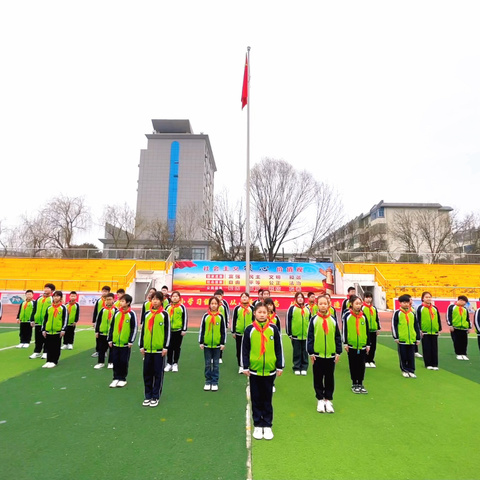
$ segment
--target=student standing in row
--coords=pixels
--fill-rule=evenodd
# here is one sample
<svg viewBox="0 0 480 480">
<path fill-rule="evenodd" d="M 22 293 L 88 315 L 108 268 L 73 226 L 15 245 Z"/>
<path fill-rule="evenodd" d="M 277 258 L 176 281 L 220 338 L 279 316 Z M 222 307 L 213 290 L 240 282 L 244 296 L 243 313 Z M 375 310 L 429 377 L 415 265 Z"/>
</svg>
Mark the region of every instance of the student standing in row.
<svg viewBox="0 0 480 480">
<path fill-rule="evenodd" d="M 400 368 L 404 377 L 416 378 L 415 371 L 415 345 L 420 344 L 420 330 L 414 313 L 411 307 L 411 299 L 410 295 L 404 294 L 399 297 L 400 308 L 394 312 L 392 319 L 392 334 L 395 341 L 398 345 L 398 351 L 400 363 Z"/>
<path fill-rule="evenodd" d="M 218 391 L 219 375 L 219 367 L 220 353 L 224 350 L 226 342 L 226 333 L 227 329 L 225 319 L 223 315 L 219 310 L 220 306 L 220 301 L 215 297 L 211 297 L 208 304 L 209 308 L 202 318 L 199 334 L 199 344 L 204 353 L 205 367 L 205 380 L 204 391 Z"/>
<path fill-rule="evenodd" d="M 219 311 L 223 316 L 225 321 L 226 327 L 227 331 L 229 327 L 230 313 L 230 309 L 228 303 L 223 297 L 224 297 L 224 293 L 223 289 L 219 289 L 215 292 L 214 296 L 218 299 L 219 303 Z M 220 353 L 219 364 L 223 364 L 223 350 L 221 350 Z"/>
<path fill-rule="evenodd" d="M 480 349 L 480 309 L 477 309 L 475 312 L 474 319 L 474 323 L 477 336 L 477 341 L 479 349 Z"/>
<path fill-rule="evenodd" d="M 145 300 L 142 306 L 141 317 L 141 323 L 143 320 L 145 315 L 150 309 L 151 305 L 151 301 L 154 295 L 157 291 L 157 289 L 153 287 L 151 287 L 148 292 Z M 163 304 L 161 308 L 164 308 Z"/>
<path fill-rule="evenodd" d="M 109 348 L 108 341 L 108 336 L 113 318 L 118 310 L 114 305 L 114 293 L 108 293 L 105 297 L 105 305 L 98 313 L 95 326 L 96 350 L 98 353 L 98 361 L 94 368 L 97 369 L 105 368 L 105 363 L 106 353 Z M 110 351 L 108 361 L 108 368 L 113 368 L 113 363 L 111 359 L 111 353 Z"/>
<path fill-rule="evenodd" d="M 373 306 L 373 294 L 370 292 L 366 292 L 364 296 L 363 308 L 362 309 L 367 319 L 369 330 L 370 349 L 366 357 L 366 368 L 376 368 L 375 357 L 377 342 L 377 336 L 381 328 L 379 320 L 378 312 L 375 306 Z"/>
<path fill-rule="evenodd" d="M 73 348 L 75 333 L 76 325 L 79 320 L 80 311 L 80 307 L 77 301 L 77 294 L 75 291 L 71 291 L 69 297 L 69 301 L 66 305 L 68 317 L 67 325 L 63 339 L 63 343 L 62 349 L 67 349 L 72 350 Z"/>
<path fill-rule="evenodd" d="M 47 353 L 47 361 L 43 366 L 43 368 L 53 368 L 57 366 L 60 357 L 61 339 L 65 334 L 68 316 L 66 307 L 62 303 L 63 293 L 60 291 L 54 291 L 52 299 L 52 304 L 47 308 L 42 326 L 42 334 L 45 339 L 45 346 Z"/>
<path fill-rule="evenodd" d="M 254 322 L 245 329 L 242 344 L 242 365 L 245 375 L 249 377 L 250 391 L 254 428 L 253 437 L 258 440 L 263 438 L 267 440 L 273 439 L 272 425 L 273 421 L 273 407 L 272 403 L 273 385 L 276 377 L 282 374 L 284 366 L 283 348 L 280 334 L 276 326 L 268 321 L 268 311 L 263 302 L 257 302 L 254 311 Z"/>
<path fill-rule="evenodd" d="M 104 308 L 106 295 L 111 292 L 111 287 L 109 286 L 103 286 L 101 292 L 101 297 L 95 302 L 92 315 L 92 319 L 93 327 L 95 328 L 96 321 L 99 313 L 102 308 Z M 95 352 L 90 356 L 93 357 L 98 357 L 98 352 L 96 349 Z"/>
<path fill-rule="evenodd" d="M 122 288 L 121 288 L 117 290 L 116 295 L 117 293 L 117 298 L 115 302 L 114 303 L 115 308 L 119 308 L 120 301 L 121 299 L 125 294 L 126 293 L 124 289 Z"/>
<path fill-rule="evenodd" d="M 170 334 L 170 339 L 168 348 L 167 363 L 165 367 L 165 371 L 169 371 L 178 372 L 178 366 L 183 338 L 187 332 L 188 324 L 187 308 L 181 303 L 181 294 L 177 291 L 173 291 L 170 298 L 170 302 L 166 309 L 165 309 L 169 316 L 171 329 Z"/>
<path fill-rule="evenodd" d="M 334 376 L 335 366 L 342 351 L 342 342 L 340 333 L 336 319 L 331 314 L 329 310 L 329 303 L 326 295 L 320 295 L 317 300 L 318 304 L 318 310 L 316 315 L 312 319 L 309 325 L 307 341 L 307 351 L 312 361 L 313 379 L 313 383 L 317 401 L 317 411 L 320 413 L 334 413 L 334 409 L 332 404 L 334 388 Z"/>
<path fill-rule="evenodd" d="M 313 317 L 317 314 L 318 308 L 317 302 L 316 299 L 314 292 L 308 292 L 307 296 L 308 302 L 308 307 L 310 311 L 311 315 L 311 317 Z"/>
<path fill-rule="evenodd" d="M 32 335 L 32 326 L 30 321 L 32 314 L 34 304 L 33 299 L 33 290 L 26 290 L 25 295 L 25 300 L 19 305 L 19 309 L 17 315 L 16 321 L 19 326 L 19 332 L 20 342 L 16 348 L 29 348 Z"/>
<path fill-rule="evenodd" d="M 42 325 L 44 321 L 47 308 L 52 304 L 52 294 L 55 290 L 55 286 L 51 283 L 47 283 L 44 287 L 43 295 L 34 301 L 31 320 L 31 326 L 35 328 L 35 345 L 33 354 L 28 357 L 32 359 L 41 357 L 46 360 L 47 356 L 45 344 L 45 339 L 42 333 Z M 42 348 L 44 353 L 42 354 Z"/>
<path fill-rule="evenodd" d="M 366 357 L 370 349 L 369 331 L 368 322 L 362 310 L 362 300 L 357 296 L 351 294 L 350 299 L 351 307 L 344 314 L 342 319 L 343 329 L 343 342 L 348 355 L 350 373 L 352 382 L 352 392 L 358 394 L 367 394 L 368 392 L 364 386 L 365 367 Z"/>
<path fill-rule="evenodd" d="M 347 310 L 351 308 L 352 300 L 351 302 L 351 297 L 355 295 L 356 291 L 354 287 L 349 287 L 347 291 L 347 296 L 342 303 L 341 312 L 341 314 L 342 318 L 344 314 Z"/>
<path fill-rule="evenodd" d="M 471 328 L 468 310 L 467 310 L 466 305 L 468 302 L 468 298 L 463 295 L 459 295 L 455 305 L 450 305 L 447 310 L 446 319 L 448 325 L 450 329 L 452 339 L 457 360 L 469 360 L 467 356 L 468 338 L 468 334 Z"/>
<path fill-rule="evenodd" d="M 162 392 L 164 372 L 164 358 L 167 354 L 169 346 L 170 336 L 170 320 L 169 315 L 163 308 L 163 304 L 164 298 L 162 292 L 157 292 L 152 296 L 150 310 L 146 312 L 145 317 L 142 322 L 142 329 L 139 341 L 140 351 L 144 358 L 143 367 L 144 389 L 144 397 L 143 406 L 153 407 L 157 407 Z M 179 292 L 172 292 L 172 300 L 175 294 Z"/>
<path fill-rule="evenodd" d="M 127 294 L 120 300 L 120 309 L 115 314 L 112 320 L 107 341 L 111 350 L 111 360 L 113 364 L 113 380 L 109 385 L 111 388 L 124 387 L 127 383 L 128 370 L 131 348 L 135 339 L 137 331 L 137 320 L 135 312 L 131 309 L 132 297 Z"/>
<path fill-rule="evenodd" d="M 294 304 L 289 307 L 286 318 L 286 334 L 291 338 L 293 353 L 293 370 L 295 375 L 307 375 L 308 363 L 309 360 L 306 348 L 306 343 L 310 313 L 309 309 L 305 306 L 305 298 L 301 292 L 297 292 L 294 297 Z"/>
<path fill-rule="evenodd" d="M 430 370 L 438 370 L 438 336 L 442 328 L 440 314 L 437 308 L 432 304 L 432 296 L 430 292 L 423 292 L 421 297 L 422 303 L 418 308 L 416 312 L 416 317 L 421 333 L 421 337 L 423 356 L 425 367 Z"/>
<path fill-rule="evenodd" d="M 247 292 L 243 292 L 240 297 L 240 304 L 235 307 L 233 311 L 232 322 L 232 327 L 231 331 L 236 343 L 236 352 L 239 374 L 243 374 L 243 369 L 241 365 L 241 346 L 245 329 L 249 325 L 253 322 L 253 309 L 250 304 L 250 296 Z"/>
</svg>

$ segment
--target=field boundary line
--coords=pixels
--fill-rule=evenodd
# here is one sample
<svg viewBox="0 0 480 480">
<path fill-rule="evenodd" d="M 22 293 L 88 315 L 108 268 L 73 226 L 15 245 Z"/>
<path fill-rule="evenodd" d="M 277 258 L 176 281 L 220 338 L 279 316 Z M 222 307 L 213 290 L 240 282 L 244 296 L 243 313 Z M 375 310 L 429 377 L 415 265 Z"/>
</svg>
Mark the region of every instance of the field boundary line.
<svg viewBox="0 0 480 480">
<path fill-rule="evenodd" d="M 252 469 L 252 457 L 251 422 L 251 404 L 249 378 L 248 380 L 246 390 L 246 397 L 247 401 L 246 410 L 246 437 L 247 459 L 246 465 L 247 467 L 247 480 L 253 480 Z"/>
</svg>

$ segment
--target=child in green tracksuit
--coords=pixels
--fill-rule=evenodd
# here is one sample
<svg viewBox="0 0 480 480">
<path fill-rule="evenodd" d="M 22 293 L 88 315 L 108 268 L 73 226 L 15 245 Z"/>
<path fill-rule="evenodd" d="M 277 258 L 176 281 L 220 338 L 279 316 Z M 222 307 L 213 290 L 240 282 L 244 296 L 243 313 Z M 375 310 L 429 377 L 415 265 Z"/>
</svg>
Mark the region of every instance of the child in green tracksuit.
<svg viewBox="0 0 480 480">
<path fill-rule="evenodd" d="M 430 370 L 438 370 L 438 339 L 439 333 L 442 329 L 440 313 L 432 302 L 432 296 L 430 292 L 422 292 L 422 303 L 416 310 L 417 323 L 418 323 L 421 332 L 421 337 L 423 356 L 425 367 Z"/>
<path fill-rule="evenodd" d="M 52 298 L 52 304 L 47 308 L 42 325 L 42 334 L 45 339 L 45 348 L 47 352 L 47 361 L 43 366 L 43 368 L 53 368 L 57 366 L 60 355 L 61 343 L 61 339 L 64 335 L 67 324 L 68 316 L 66 307 L 62 303 L 63 293 L 60 291 L 54 291 Z"/>
<path fill-rule="evenodd" d="M 146 313 L 142 323 L 142 329 L 139 341 L 140 352 L 144 357 L 143 367 L 144 387 L 144 400 L 142 405 L 148 407 L 155 407 L 158 405 L 160 396 L 162 392 L 164 372 L 164 358 L 167 354 L 170 340 L 170 320 L 169 315 L 163 308 L 163 304 L 164 298 L 162 292 L 155 292 L 152 298 L 150 310 Z"/>
<path fill-rule="evenodd" d="M 170 302 L 165 309 L 169 316 L 171 329 L 170 334 L 170 342 L 168 347 L 167 364 L 165 367 L 165 371 L 178 372 L 178 364 L 180 356 L 182 343 L 188 327 L 188 317 L 187 310 L 184 304 L 182 304 L 180 291 L 173 291 L 170 297 Z M 162 303 L 165 304 L 165 298 Z"/>
<path fill-rule="evenodd" d="M 96 350 L 98 353 L 98 359 L 97 363 L 94 367 L 94 369 L 101 369 L 105 367 L 105 363 L 106 353 L 109 349 L 108 341 L 107 340 L 111 324 L 114 317 L 118 310 L 114 305 L 114 294 L 110 292 L 111 293 L 106 294 L 104 301 L 104 307 L 99 310 L 95 326 Z M 108 363 L 108 368 L 112 369 L 113 365 L 110 351 Z"/>
<path fill-rule="evenodd" d="M 334 376 L 335 366 L 342 351 L 342 344 L 341 337 L 337 322 L 329 310 L 329 301 L 325 295 L 320 295 L 317 300 L 318 304 L 318 310 L 316 315 L 312 319 L 309 325 L 307 341 L 307 350 L 312 362 L 314 388 L 317 400 L 317 411 L 320 413 L 334 413 L 334 409 L 332 404 L 334 388 Z"/>
<path fill-rule="evenodd" d="M 52 294 L 55 290 L 55 285 L 48 283 L 44 286 L 43 295 L 35 300 L 33 306 L 31 317 L 31 326 L 35 328 L 35 345 L 33 354 L 28 357 L 32 359 L 41 357 L 46 360 L 47 356 L 45 343 L 45 339 L 42 333 L 42 326 L 47 308 L 52 304 Z M 42 348 L 44 353 L 42 354 Z"/>
<path fill-rule="evenodd" d="M 381 328 L 377 309 L 373 304 L 373 294 L 370 292 L 365 292 L 363 306 L 362 310 L 365 315 L 367 319 L 369 330 L 370 350 L 366 357 L 366 368 L 376 368 L 375 357 L 377 342 L 377 336 Z"/>
<path fill-rule="evenodd" d="M 450 305 L 447 310 L 446 319 L 448 325 L 450 329 L 456 357 L 459 360 L 468 360 L 467 354 L 468 340 L 468 334 L 471 328 L 468 310 L 467 310 L 466 305 L 468 302 L 468 298 L 463 295 L 459 295 L 455 305 Z"/>
<path fill-rule="evenodd" d="M 398 350 L 400 362 L 400 368 L 404 377 L 416 378 L 415 371 L 415 345 L 420 344 L 420 331 L 416 317 L 411 307 L 411 295 L 404 294 L 399 297 L 400 308 L 394 312 L 392 320 L 392 334 L 395 341 L 398 345 Z"/>
<path fill-rule="evenodd" d="M 72 350 L 74 341 L 76 325 L 78 323 L 80 312 L 80 307 L 77 301 L 77 294 L 75 291 L 71 291 L 69 297 L 69 301 L 66 305 L 68 316 L 68 321 L 67 326 L 63 340 L 64 346 L 63 344 L 62 349 L 67 349 Z"/>
<path fill-rule="evenodd" d="M 362 310 L 362 300 L 357 296 L 351 294 L 350 299 L 351 307 L 345 311 L 342 319 L 343 329 L 343 342 L 348 355 L 350 373 L 352 381 L 352 391 L 356 394 L 367 394 L 368 392 L 363 384 L 365 373 L 365 368 L 366 356 L 370 349 L 369 331 L 368 322 Z"/>
<path fill-rule="evenodd" d="M 19 325 L 20 332 L 19 330 L 20 344 L 15 348 L 28 348 L 32 337 L 32 326 L 30 322 L 31 317 L 33 309 L 33 290 L 27 290 L 25 294 L 25 300 L 19 305 L 19 309 L 17 315 L 17 322 Z"/>
<path fill-rule="evenodd" d="M 301 292 L 297 292 L 294 297 L 294 304 L 290 306 L 287 311 L 286 324 L 286 334 L 291 338 L 293 353 L 293 370 L 295 375 L 307 375 L 308 363 L 308 355 L 306 349 L 306 342 L 309 322 L 310 320 L 310 311 L 305 304 L 305 300 L 304 296 Z"/>
<path fill-rule="evenodd" d="M 248 292 L 243 292 L 240 297 L 240 304 L 235 307 L 233 311 L 232 322 L 232 333 L 236 343 L 236 349 L 237 361 L 239 369 L 239 374 L 243 373 L 243 369 L 241 366 L 241 346 L 245 329 L 249 325 L 253 322 L 253 309 L 250 303 L 250 296 Z"/>
<path fill-rule="evenodd" d="M 273 418 L 273 409 L 272 400 L 274 379 L 282 374 L 284 366 L 283 350 L 280 333 L 275 325 L 269 322 L 267 308 L 263 302 L 258 302 L 255 306 L 254 313 L 255 321 L 245 329 L 242 344 L 242 365 L 245 375 L 249 377 L 252 412 L 254 427 L 253 438 L 271 440 L 273 436 L 272 428 Z"/>
<path fill-rule="evenodd" d="M 218 391 L 219 373 L 219 367 L 220 353 L 224 350 L 226 341 L 226 322 L 224 316 L 219 312 L 220 302 L 216 297 L 209 298 L 209 311 L 203 315 L 199 332 L 199 344 L 204 353 L 205 367 L 205 380 L 204 391 Z"/>
</svg>

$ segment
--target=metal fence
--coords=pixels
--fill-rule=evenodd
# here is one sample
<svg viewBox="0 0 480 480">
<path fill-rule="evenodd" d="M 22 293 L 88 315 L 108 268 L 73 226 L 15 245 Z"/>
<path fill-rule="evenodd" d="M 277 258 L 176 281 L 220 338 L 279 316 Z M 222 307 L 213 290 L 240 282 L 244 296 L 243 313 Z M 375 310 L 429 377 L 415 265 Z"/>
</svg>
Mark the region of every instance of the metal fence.
<svg viewBox="0 0 480 480">
<path fill-rule="evenodd" d="M 411 253 L 413 252 L 363 252 L 341 251 L 335 251 L 333 257 L 340 260 L 344 263 L 404 263 L 443 264 L 480 264 L 480 254 L 459 253 L 455 252 L 434 254 L 427 252 Z"/>
</svg>

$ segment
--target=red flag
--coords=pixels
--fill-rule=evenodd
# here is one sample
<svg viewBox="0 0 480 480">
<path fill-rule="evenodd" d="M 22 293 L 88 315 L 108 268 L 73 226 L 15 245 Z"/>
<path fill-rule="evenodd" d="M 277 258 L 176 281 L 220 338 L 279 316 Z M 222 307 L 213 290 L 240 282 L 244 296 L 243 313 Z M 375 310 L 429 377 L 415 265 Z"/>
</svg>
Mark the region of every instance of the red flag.
<svg viewBox="0 0 480 480">
<path fill-rule="evenodd" d="M 246 55 L 243 84 L 241 101 L 242 103 L 242 110 L 247 105 L 248 101 L 248 58 Z"/>
</svg>

